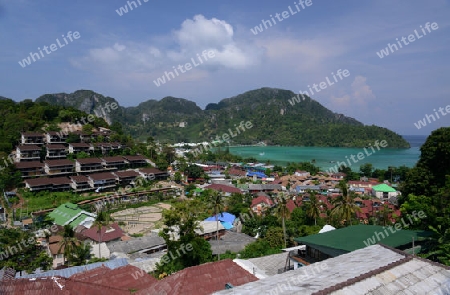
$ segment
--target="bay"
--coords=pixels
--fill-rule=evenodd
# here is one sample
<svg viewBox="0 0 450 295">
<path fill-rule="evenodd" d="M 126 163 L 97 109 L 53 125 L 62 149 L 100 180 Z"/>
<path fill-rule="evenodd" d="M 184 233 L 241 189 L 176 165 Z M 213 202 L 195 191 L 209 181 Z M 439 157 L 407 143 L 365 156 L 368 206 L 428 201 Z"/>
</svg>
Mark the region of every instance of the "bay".
<svg viewBox="0 0 450 295">
<path fill-rule="evenodd" d="M 410 136 L 406 135 L 402 137 L 411 144 L 411 148 L 407 149 L 382 148 L 374 152 L 369 148 L 365 148 L 368 152 L 366 154 L 363 148 L 347 148 L 325 147 L 290 147 L 268 146 L 245 146 L 229 147 L 231 153 L 246 158 L 252 157 L 263 163 L 269 162 L 272 164 L 285 165 L 289 162 L 310 162 L 315 159 L 314 164 L 324 170 L 334 167 L 338 162 L 345 163 L 355 171 L 359 170 L 360 165 L 367 163 L 371 163 L 375 169 L 386 169 L 390 166 L 398 167 L 400 166 L 413 167 L 417 162 L 420 156 L 420 147 L 425 141 L 427 136 L 416 135 Z M 361 161 L 355 156 L 362 152 L 364 157 Z M 350 160 L 353 154 L 356 161 Z"/>
</svg>

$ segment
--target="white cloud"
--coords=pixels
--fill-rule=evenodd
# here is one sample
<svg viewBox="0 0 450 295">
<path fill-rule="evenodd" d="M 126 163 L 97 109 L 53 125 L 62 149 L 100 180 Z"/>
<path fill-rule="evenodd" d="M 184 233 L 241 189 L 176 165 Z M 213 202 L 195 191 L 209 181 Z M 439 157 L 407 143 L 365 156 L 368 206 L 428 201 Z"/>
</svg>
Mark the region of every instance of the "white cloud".
<svg viewBox="0 0 450 295">
<path fill-rule="evenodd" d="M 366 108 L 372 100 L 376 98 L 370 86 L 366 84 L 367 78 L 359 75 L 355 77 L 355 78 L 351 85 L 351 93 L 349 94 L 345 93 L 341 96 L 337 97 L 333 95 L 331 97 L 331 104 L 335 107 L 340 110 L 345 109 L 352 107 Z"/>
</svg>

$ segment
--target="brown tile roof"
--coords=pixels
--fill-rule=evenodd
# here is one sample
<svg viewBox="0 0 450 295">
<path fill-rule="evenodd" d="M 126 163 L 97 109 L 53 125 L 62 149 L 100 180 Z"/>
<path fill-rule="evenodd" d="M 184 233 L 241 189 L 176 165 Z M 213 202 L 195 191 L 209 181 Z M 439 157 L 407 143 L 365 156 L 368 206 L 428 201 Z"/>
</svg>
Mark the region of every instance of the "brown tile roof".
<svg viewBox="0 0 450 295">
<path fill-rule="evenodd" d="M 260 196 L 258 197 L 253 199 L 251 203 L 251 207 L 255 206 L 261 203 L 264 203 L 270 206 L 274 205 L 273 201 L 269 198 L 264 196 Z"/>
<path fill-rule="evenodd" d="M 38 137 L 44 137 L 43 133 L 33 132 L 22 132 L 21 134 L 25 136 Z"/>
<path fill-rule="evenodd" d="M 30 145 L 21 145 L 17 146 L 18 149 L 22 151 L 28 151 L 41 150 L 41 147 L 33 144 L 28 144 Z"/>
<path fill-rule="evenodd" d="M 57 177 L 53 178 L 41 177 L 43 178 L 28 179 L 23 182 L 25 182 L 29 184 L 29 186 L 34 187 L 32 186 L 49 185 L 54 185 L 69 184 L 72 182 L 66 177 Z"/>
<path fill-rule="evenodd" d="M 144 289 L 137 291 L 135 295 L 148 294 L 169 294 L 174 295 L 178 294 L 187 295 L 204 295 L 225 289 L 225 284 L 229 283 L 234 286 L 238 286 L 258 280 L 255 276 L 245 270 L 229 259 L 208 263 L 184 269 L 161 280 Z"/>
<path fill-rule="evenodd" d="M 28 161 L 26 162 L 21 162 L 15 163 L 16 168 L 18 169 L 35 168 L 43 168 L 45 164 L 38 161 Z"/>
<path fill-rule="evenodd" d="M 74 162 L 68 159 L 56 159 L 54 160 L 46 160 L 45 163 L 48 167 L 67 166 L 73 166 L 74 164 Z"/>
<path fill-rule="evenodd" d="M 156 168 L 140 168 L 139 171 L 146 174 L 152 174 L 156 175 L 161 174 L 166 174 L 167 172 L 162 171 Z"/>
<path fill-rule="evenodd" d="M 149 287 L 159 281 L 158 280 L 136 267 L 131 265 L 126 265 L 112 270 L 105 266 L 88 271 L 76 274 L 69 278 L 79 281 L 89 282 L 89 283 L 102 286 L 107 286 L 119 289 L 127 290 L 131 290 L 133 289 L 138 290 Z"/>
<path fill-rule="evenodd" d="M 123 157 L 119 156 L 113 156 L 111 157 L 104 157 L 100 158 L 105 162 L 108 163 L 117 162 L 121 162 L 125 163 L 125 159 Z"/>
<path fill-rule="evenodd" d="M 88 178 L 90 178 L 95 181 L 101 180 L 105 180 L 116 179 L 116 178 L 112 173 L 108 172 L 101 172 L 103 173 L 98 173 L 90 174 L 89 173 Z"/>
<path fill-rule="evenodd" d="M 117 223 L 112 223 L 109 227 L 103 226 L 101 230 L 102 240 L 102 242 L 108 242 L 113 240 L 120 239 L 124 234 L 122 230 L 118 225 Z M 101 241 L 99 236 L 98 229 L 96 226 L 92 226 L 92 227 L 84 231 L 83 234 L 85 237 L 97 242 Z"/>
<path fill-rule="evenodd" d="M 147 158 L 141 155 L 137 155 L 133 156 L 127 155 L 128 156 L 123 156 L 123 158 L 124 158 L 128 161 L 138 161 L 147 160 Z"/>
<path fill-rule="evenodd" d="M 235 187 L 221 184 L 213 184 L 206 186 L 205 189 L 211 189 L 217 191 L 221 191 L 227 193 L 241 193 L 243 192 L 239 189 Z"/>
<path fill-rule="evenodd" d="M 85 175 L 81 175 L 79 176 L 70 176 L 70 180 L 71 179 L 76 183 L 82 183 L 87 182 L 89 181 L 88 177 L 84 176 Z"/>
<path fill-rule="evenodd" d="M 69 146 L 78 147 L 78 148 L 81 147 L 89 148 L 90 146 L 89 144 L 85 143 L 69 143 Z"/>
<path fill-rule="evenodd" d="M 137 177 L 140 175 L 138 172 L 131 170 L 127 171 L 122 171 L 114 172 L 115 175 L 120 178 Z"/>
<path fill-rule="evenodd" d="M 64 149 L 65 151 L 66 147 L 64 145 L 60 144 L 47 144 L 46 147 L 48 150 L 57 150 Z"/>
<path fill-rule="evenodd" d="M 85 158 L 81 159 L 76 159 L 76 161 L 83 165 L 84 164 L 102 164 L 102 161 L 98 158 Z"/>
</svg>

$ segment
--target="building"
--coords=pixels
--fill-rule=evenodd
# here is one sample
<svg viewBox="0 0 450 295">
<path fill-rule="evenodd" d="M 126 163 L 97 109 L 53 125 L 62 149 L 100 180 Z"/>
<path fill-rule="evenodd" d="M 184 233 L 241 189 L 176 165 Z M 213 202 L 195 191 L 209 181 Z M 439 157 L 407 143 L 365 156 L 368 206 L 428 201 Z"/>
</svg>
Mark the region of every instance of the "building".
<svg viewBox="0 0 450 295">
<path fill-rule="evenodd" d="M 158 281 L 150 286 L 137 292 L 136 295 L 145 294 L 167 294 L 200 295 L 208 295 L 217 291 L 224 290 L 226 286 L 233 287 L 259 280 L 254 275 L 248 272 L 229 259 L 207 263 L 196 266 L 186 268 L 167 277 Z"/>
<path fill-rule="evenodd" d="M 398 193 L 395 189 L 386 184 L 380 184 L 372 187 L 372 195 L 382 200 L 388 200 L 392 197 L 397 197 Z"/>
<path fill-rule="evenodd" d="M 15 163 L 15 166 L 17 170 L 21 173 L 22 178 L 28 178 L 33 177 L 40 176 L 44 174 L 44 164 L 39 161 L 29 161 L 27 162 L 21 162 Z"/>
<path fill-rule="evenodd" d="M 305 261 L 309 263 L 325 260 L 329 258 L 345 254 L 377 243 L 381 243 L 388 246 L 402 250 L 412 252 L 413 238 L 417 253 L 420 251 L 420 245 L 429 237 L 431 233 L 423 230 L 408 230 L 404 229 L 393 231 L 386 227 L 373 225 L 354 225 L 322 233 L 293 239 L 300 244 L 306 245 L 306 250 L 303 256 L 298 257 L 300 261 Z"/>
<path fill-rule="evenodd" d="M 61 132 L 50 131 L 45 134 L 45 140 L 47 144 L 65 144 L 68 137 L 68 135 L 62 132 Z"/>
<path fill-rule="evenodd" d="M 28 161 L 39 161 L 40 159 L 41 147 L 37 145 L 33 144 L 28 144 L 26 145 L 20 145 L 16 147 L 16 160 L 17 162 Z"/>
<path fill-rule="evenodd" d="M 66 191 L 71 189 L 71 181 L 66 177 L 58 177 L 50 178 L 46 177 L 42 177 L 40 178 L 28 179 L 24 180 L 25 186 L 28 189 L 33 192 L 42 191 Z"/>
<path fill-rule="evenodd" d="M 50 176 L 59 175 L 68 175 L 74 173 L 74 162 L 70 160 L 66 159 L 61 159 L 59 160 L 46 160 L 44 166 L 44 172 Z"/>
<path fill-rule="evenodd" d="M 83 175 L 78 175 L 80 176 L 71 176 L 70 179 L 72 181 L 71 185 L 73 190 L 76 192 L 80 192 L 87 191 L 95 189 L 90 185 L 88 177 L 87 177 Z"/>
<path fill-rule="evenodd" d="M 60 144 L 47 144 L 46 147 L 46 159 L 62 159 L 67 157 L 67 153 L 66 148 L 64 145 Z"/>
<path fill-rule="evenodd" d="M 112 173 L 116 176 L 116 180 L 117 184 L 122 185 L 127 185 L 134 182 L 139 175 L 141 174 L 133 170 L 129 170 L 127 171 L 120 171 Z"/>
<path fill-rule="evenodd" d="M 123 156 L 124 158 L 127 162 L 132 168 L 145 166 L 149 164 L 150 164 L 150 162 L 146 157 L 139 155 L 132 156 L 128 155 L 127 156 Z"/>
<path fill-rule="evenodd" d="M 21 144 L 24 145 L 40 145 L 44 144 L 44 136 L 42 133 L 32 132 L 22 132 L 21 135 Z"/>
<path fill-rule="evenodd" d="M 103 162 L 98 158 L 85 158 L 83 159 L 76 159 L 75 162 L 75 171 L 79 173 L 86 173 L 99 172 L 104 170 L 103 167 Z"/>
<path fill-rule="evenodd" d="M 144 179 L 153 180 L 162 180 L 167 179 L 168 175 L 167 171 L 162 171 L 156 168 L 139 168 L 138 171 Z"/>
<path fill-rule="evenodd" d="M 78 226 L 78 225 L 82 225 L 87 228 L 91 227 L 97 215 L 88 212 L 81 209 L 77 205 L 70 203 L 66 203 L 61 205 L 50 213 L 49 212 L 49 217 L 53 218 L 56 225 L 63 226 L 67 224 L 74 228 Z"/>
<path fill-rule="evenodd" d="M 113 173 L 109 172 L 105 172 L 101 173 L 98 173 L 90 174 L 86 177 L 88 177 L 90 186 L 98 191 L 105 190 L 112 188 L 115 188 L 116 184 L 116 177 Z"/>
<path fill-rule="evenodd" d="M 59 267 L 65 264 L 66 260 L 63 253 L 64 253 L 65 246 L 60 243 L 63 241 L 63 237 L 59 235 L 54 235 L 56 236 L 50 236 L 47 248 L 47 254 L 53 259 L 53 263 L 52 267 L 55 268 Z"/>
<path fill-rule="evenodd" d="M 119 156 L 115 156 L 111 157 L 102 157 L 101 159 L 103 163 L 104 169 L 116 171 L 114 170 L 120 170 L 125 168 L 127 164 L 127 163 L 123 157 Z"/>
<path fill-rule="evenodd" d="M 251 210 L 257 214 L 258 215 L 260 215 L 268 209 L 274 206 L 275 206 L 274 202 L 269 198 L 265 196 L 258 196 L 252 200 L 251 206 Z"/>
<path fill-rule="evenodd" d="M 76 153 L 74 154 L 81 152 L 89 153 L 94 150 L 93 149 L 90 144 L 82 142 L 80 143 L 69 143 L 68 150 L 69 153 L 71 154 Z"/>
<path fill-rule="evenodd" d="M 270 294 L 279 294 L 292 295 L 301 294 L 310 295 L 315 294 L 320 295 L 324 294 L 339 295 L 410 294 L 450 294 L 450 267 L 429 261 L 397 250 L 383 245 L 373 245 L 321 262 L 312 264 L 295 270 L 272 276 L 215 293 L 222 295 L 230 294 L 237 295 Z"/>
</svg>

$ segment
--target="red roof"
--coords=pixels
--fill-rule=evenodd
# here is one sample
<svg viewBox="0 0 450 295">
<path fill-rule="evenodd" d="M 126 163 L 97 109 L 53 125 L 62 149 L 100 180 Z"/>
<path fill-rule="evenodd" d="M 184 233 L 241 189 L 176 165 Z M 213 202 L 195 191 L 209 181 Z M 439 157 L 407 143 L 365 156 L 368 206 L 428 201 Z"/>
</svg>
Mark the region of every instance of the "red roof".
<svg viewBox="0 0 450 295">
<path fill-rule="evenodd" d="M 108 242 L 113 240 L 120 239 L 124 234 L 122 230 L 118 225 L 117 223 L 113 223 L 108 227 L 103 226 L 101 230 L 102 242 Z M 98 229 L 96 226 L 92 226 L 91 228 L 84 231 L 83 234 L 85 237 L 90 239 L 96 242 L 99 242 L 99 234 Z"/>
<path fill-rule="evenodd" d="M 272 206 L 274 204 L 272 200 L 269 198 L 264 196 L 260 196 L 258 197 L 253 199 L 251 205 L 251 207 L 253 207 L 257 205 L 262 203 L 266 203 L 267 205 Z"/>
<path fill-rule="evenodd" d="M 220 192 L 221 191 L 227 193 L 241 193 L 243 192 L 239 189 L 235 187 L 227 185 L 221 184 L 213 184 L 206 186 L 205 189 L 210 189 L 215 190 Z"/>
<path fill-rule="evenodd" d="M 255 276 L 245 270 L 229 259 L 219 261 L 186 268 L 159 281 L 144 289 L 137 291 L 135 295 L 151 294 L 192 295 L 205 295 L 225 289 L 225 284 L 228 283 L 234 286 L 238 286 L 258 280 Z"/>
</svg>

